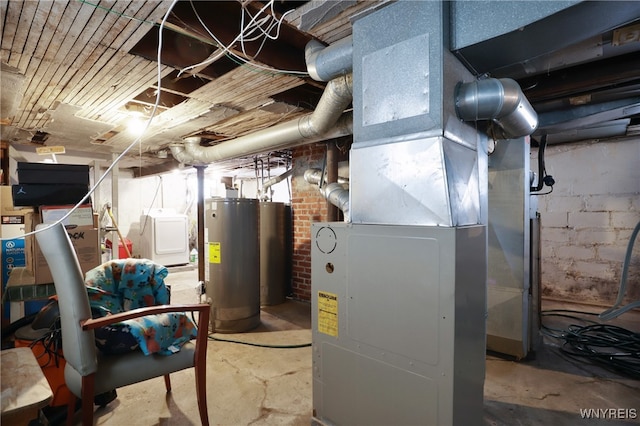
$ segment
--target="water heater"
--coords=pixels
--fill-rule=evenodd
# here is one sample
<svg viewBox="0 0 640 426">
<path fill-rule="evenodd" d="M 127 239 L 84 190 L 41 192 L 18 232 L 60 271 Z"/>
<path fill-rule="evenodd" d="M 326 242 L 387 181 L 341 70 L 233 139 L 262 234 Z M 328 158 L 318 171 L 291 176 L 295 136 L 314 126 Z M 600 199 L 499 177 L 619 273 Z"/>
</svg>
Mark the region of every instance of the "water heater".
<svg viewBox="0 0 640 426">
<path fill-rule="evenodd" d="M 210 208 L 205 212 L 208 237 L 208 256 L 209 282 L 207 286 L 207 296 L 211 301 L 211 327 L 214 332 L 223 333 L 237 333 L 251 330 L 260 324 L 260 253 L 258 229 L 259 225 L 259 201 L 255 199 L 231 198 L 213 198 L 209 200 Z"/>
</svg>

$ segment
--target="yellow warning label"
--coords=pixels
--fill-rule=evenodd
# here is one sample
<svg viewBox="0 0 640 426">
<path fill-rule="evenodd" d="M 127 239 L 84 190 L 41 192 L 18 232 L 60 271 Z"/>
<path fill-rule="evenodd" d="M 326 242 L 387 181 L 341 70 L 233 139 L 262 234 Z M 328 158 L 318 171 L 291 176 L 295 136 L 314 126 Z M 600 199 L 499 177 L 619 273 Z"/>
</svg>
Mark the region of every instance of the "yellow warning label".
<svg viewBox="0 0 640 426">
<path fill-rule="evenodd" d="M 338 298 L 337 294 L 320 291 L 318 293 L 318 331 L 325 334 L 336 337 L 338 336 Z"/>
<path fill-rule="evenodd" d="M 218 242 L 209 242 L 209 263 L 220 264 L 221 262 L 221 244 Z"/>
</svg>

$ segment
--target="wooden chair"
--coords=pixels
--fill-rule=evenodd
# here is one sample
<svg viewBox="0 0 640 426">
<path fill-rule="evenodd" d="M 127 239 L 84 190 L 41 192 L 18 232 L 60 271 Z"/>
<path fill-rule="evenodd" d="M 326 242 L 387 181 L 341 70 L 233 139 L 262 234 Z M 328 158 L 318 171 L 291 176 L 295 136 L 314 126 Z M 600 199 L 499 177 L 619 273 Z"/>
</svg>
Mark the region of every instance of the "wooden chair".
<svg viewBox="0 0 640 426">
<path fill-rule="evenodd" d="M 197 400 L 202 425 L 209 425 L 206 395 L 206 357 L 210 308 L 209 304 L 165 305 L 137 309 L 92 320 L 89 301 L 80 265 L 66 230 L 62 224 L 47 228 L 46 223 L 36 226 L 36 238 L 52 273 L 58 299 L 61 321 L 63 354 L 66 361 L 65 372 L 65 381 L 72 393 L 82 401 L 82 422 L 84 426 L 93 425 L 94 396 L 131 384 L 163 376 L 167 392 L 171 391 L 169 374 L 187 368 L 194 368 Z M 139 350 L 120 355 L 101 355 L 95 346 L 94 329 L 129 319 L 168 312 L 198 312 L 198 331 L 196 339 L 186 343 L 178 352 L 172 355 L 145 355 Z M 71 424 L 76 405 L 74 401 L 69 404 L 67 423 Z"/>
</svg>

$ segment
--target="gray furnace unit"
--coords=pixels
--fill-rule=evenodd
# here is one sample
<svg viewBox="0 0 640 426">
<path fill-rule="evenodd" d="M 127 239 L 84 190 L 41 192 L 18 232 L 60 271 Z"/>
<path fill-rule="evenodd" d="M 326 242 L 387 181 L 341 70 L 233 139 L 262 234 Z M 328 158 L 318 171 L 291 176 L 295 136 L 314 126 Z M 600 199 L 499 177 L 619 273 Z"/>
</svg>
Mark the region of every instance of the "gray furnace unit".
<svg viewBox="0 0 640 426">
<path fill-rule="evenodd" d="M 353 143 L 350 154 L 350 223 L 317 223 L 312 225 L 313 424 L 327 425 L 472 425 L 482 423 L 485 365 L 487 262 L 488 183 L 487 136 L 474 121 L 491 119 L 513 138 L 531 134 L 537 125 L 537 117 L 514 81 L 490 79 L 480 83 L 448 49 L 450 2 L 431 1 L 392 1 L 353 18 L 352 44 L 353 102 Z"/>
<path fill-rule="evenodd" d="M 361 425 L 475 425 L 482 416 L 484 374 L 485 261 L 486 234 L 484 226 L 444 227 L 369 225 L 336 223 L 312 225 L 312 280 L 314 291 L 313 326 L 313 387 L 315 420 L 322 424 Z"/>
</svg>

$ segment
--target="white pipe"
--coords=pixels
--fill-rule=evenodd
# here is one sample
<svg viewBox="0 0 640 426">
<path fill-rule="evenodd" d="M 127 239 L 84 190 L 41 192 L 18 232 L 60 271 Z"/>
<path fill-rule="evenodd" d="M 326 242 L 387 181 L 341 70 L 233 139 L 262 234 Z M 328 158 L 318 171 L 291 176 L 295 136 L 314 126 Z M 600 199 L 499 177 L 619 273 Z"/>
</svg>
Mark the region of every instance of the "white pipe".
<svg viewBox="0 0 640 426">
<path fill-rule="evenodd" d="M 262 191 L 264 191 L 270 187 L 278 183 L 292 175 L 295 170 L 295 168 L 291 168 L 285 172 L 264 182 L 262 186 Z"/>
<path fill-rule="evenodd" d="M 259 189 L 259 199 L 270 198 L 265 196 L 265 195 L 270 187 L 286 179 L 294 173 L 297 168 L 293 167 L 292 168 L 277 176 L 270 179 L 266 181 L 262 184 L 262 188 Z"/>
<path fill-rule="evenodd" d="M 193 160 L 192 157 L 185 152 L 184 144 L 178 143 L 174 143 L 169 146 L 172 155 L 178 162 L 186 164 Z M 191 138 L 184 139 L 186 144 L 188 139 L 193 139 Z M 198 141 L 197 143 L 199 143 L 199 139 Z"/>
</svg>

